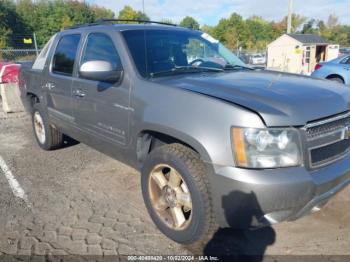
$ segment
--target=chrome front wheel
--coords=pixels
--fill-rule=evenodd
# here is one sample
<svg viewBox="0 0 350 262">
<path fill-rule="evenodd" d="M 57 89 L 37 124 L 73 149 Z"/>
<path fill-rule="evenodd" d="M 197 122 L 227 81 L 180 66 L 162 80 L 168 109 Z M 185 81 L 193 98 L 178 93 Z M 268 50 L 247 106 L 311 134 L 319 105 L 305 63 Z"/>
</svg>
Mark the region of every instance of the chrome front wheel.
<svg viewBox="0 0 350 262">
<path fill-rule="evenodd" d="M 191 221 L 192 217 L 192 201 L 190 192 L 181 174 L 174 168 L 166 164 L 159 164 L 153 168 L 149 177 L 149 184 L 148 182 L 151 204 L 159 218 L 170 228 L 174 230 L 183 230 L 187 228 Z"/>
</svg>

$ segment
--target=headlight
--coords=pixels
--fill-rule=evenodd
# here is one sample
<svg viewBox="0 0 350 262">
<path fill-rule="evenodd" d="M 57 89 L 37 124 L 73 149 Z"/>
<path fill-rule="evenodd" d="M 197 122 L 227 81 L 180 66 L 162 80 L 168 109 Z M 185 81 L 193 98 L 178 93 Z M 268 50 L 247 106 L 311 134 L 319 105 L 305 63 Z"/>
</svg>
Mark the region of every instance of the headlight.
<svg viewBox="0 0 350 262">
<path fill-rule="evenodd" d="M 240 167 L 253 168 L 269 168 L 288 167 L 301 165 L 302 161 L 300 141 L 298 130 L 292 128 L 282 129 L 273 128 L 269 129 L 241 128 L 232 128 L 232 143 L 237 165 Z"/>
</svg>

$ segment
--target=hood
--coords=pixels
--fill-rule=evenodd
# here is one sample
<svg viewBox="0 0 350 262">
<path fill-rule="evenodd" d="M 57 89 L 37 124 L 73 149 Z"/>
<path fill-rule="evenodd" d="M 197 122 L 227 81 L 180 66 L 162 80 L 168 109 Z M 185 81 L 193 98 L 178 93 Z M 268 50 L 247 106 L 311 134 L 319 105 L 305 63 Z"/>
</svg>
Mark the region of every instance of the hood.
<svg viewBox="0 0 350 262">
<path fill-rule="evenodd" d="M 239 105 L 249 109 L 259 114 L 264 119 L 266 126 L 302 126 L 311 121 L 316 120 L 343 112 L 349 110 L 350 106 L 350 88 L 340 84 L 325 80 L 319 80 L 308 77 L 269 71 L 239 71 L 235 72 L 215 73 L 183 75 L 174 77 L 159 78 L 155 80 L 157 83 L 184 89 L 206 95 Z"/>
</svg>

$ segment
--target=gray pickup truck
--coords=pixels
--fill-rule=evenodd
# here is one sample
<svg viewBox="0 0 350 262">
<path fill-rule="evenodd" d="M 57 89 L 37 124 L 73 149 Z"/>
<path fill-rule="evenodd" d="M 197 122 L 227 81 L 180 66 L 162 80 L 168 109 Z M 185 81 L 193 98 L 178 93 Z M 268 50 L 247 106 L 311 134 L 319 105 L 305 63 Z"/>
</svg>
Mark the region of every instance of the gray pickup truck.
<svg viewBox="0 0 350 262">
<path fill-rule="evenodd" d="M 346 85 L 294 75 L 249 68 L 217 40 L 203 32 L 175 26 L 152 23 L 138 24 L 123 24 L 104 21 L 100 23 L 90 24 L 64 30 L 51 38 L 31 68 L 21 70 L 21 87 L 22 99 L 32 116 L 34 134 L 40 147 L 46 150 L 59 149 L 64 141 L 64 135 L 86 144 L 141 171 L 141 185 L 145 204 L 153 221 L 164 234 L 173 240 L 183 244 L 199 243 L 209 238 L 218 227 L 253 228 L 296 219 L 318 210 L 333 196 L 350 183 L 350 93 Z"/>
</svg>

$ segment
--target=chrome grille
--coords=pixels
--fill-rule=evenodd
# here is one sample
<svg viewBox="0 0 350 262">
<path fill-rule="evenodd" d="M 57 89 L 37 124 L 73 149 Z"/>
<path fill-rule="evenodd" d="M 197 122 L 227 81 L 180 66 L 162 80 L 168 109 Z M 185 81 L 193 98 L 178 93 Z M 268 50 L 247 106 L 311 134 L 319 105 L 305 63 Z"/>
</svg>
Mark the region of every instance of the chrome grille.
<svg viewBox="0 0 350 262">
<path fill-rule="evenodd" d="M 350 141 L 347 136 L 346 128 L 350 126 L 350 112 L 343 114 L 323 120 L 308 124 L 305 128 L 306 133 L 306 137 L 308 148 L 309 164 L 311 168 L 320 167 L 331 163 L 345 156 L 350 150 Z"/>
<path fill-rule="evenodd" d="M 307 139 L 316 139 L 321 136 L 331 133 L 336 132 L 343 128 L 350 125 L 350 113 L 347 113 L 347 114 L 332 118 L 322 121 L 314 123 L 307 125 L 307 130 L 306 128 L 307 135 Z"/>
</svg>

